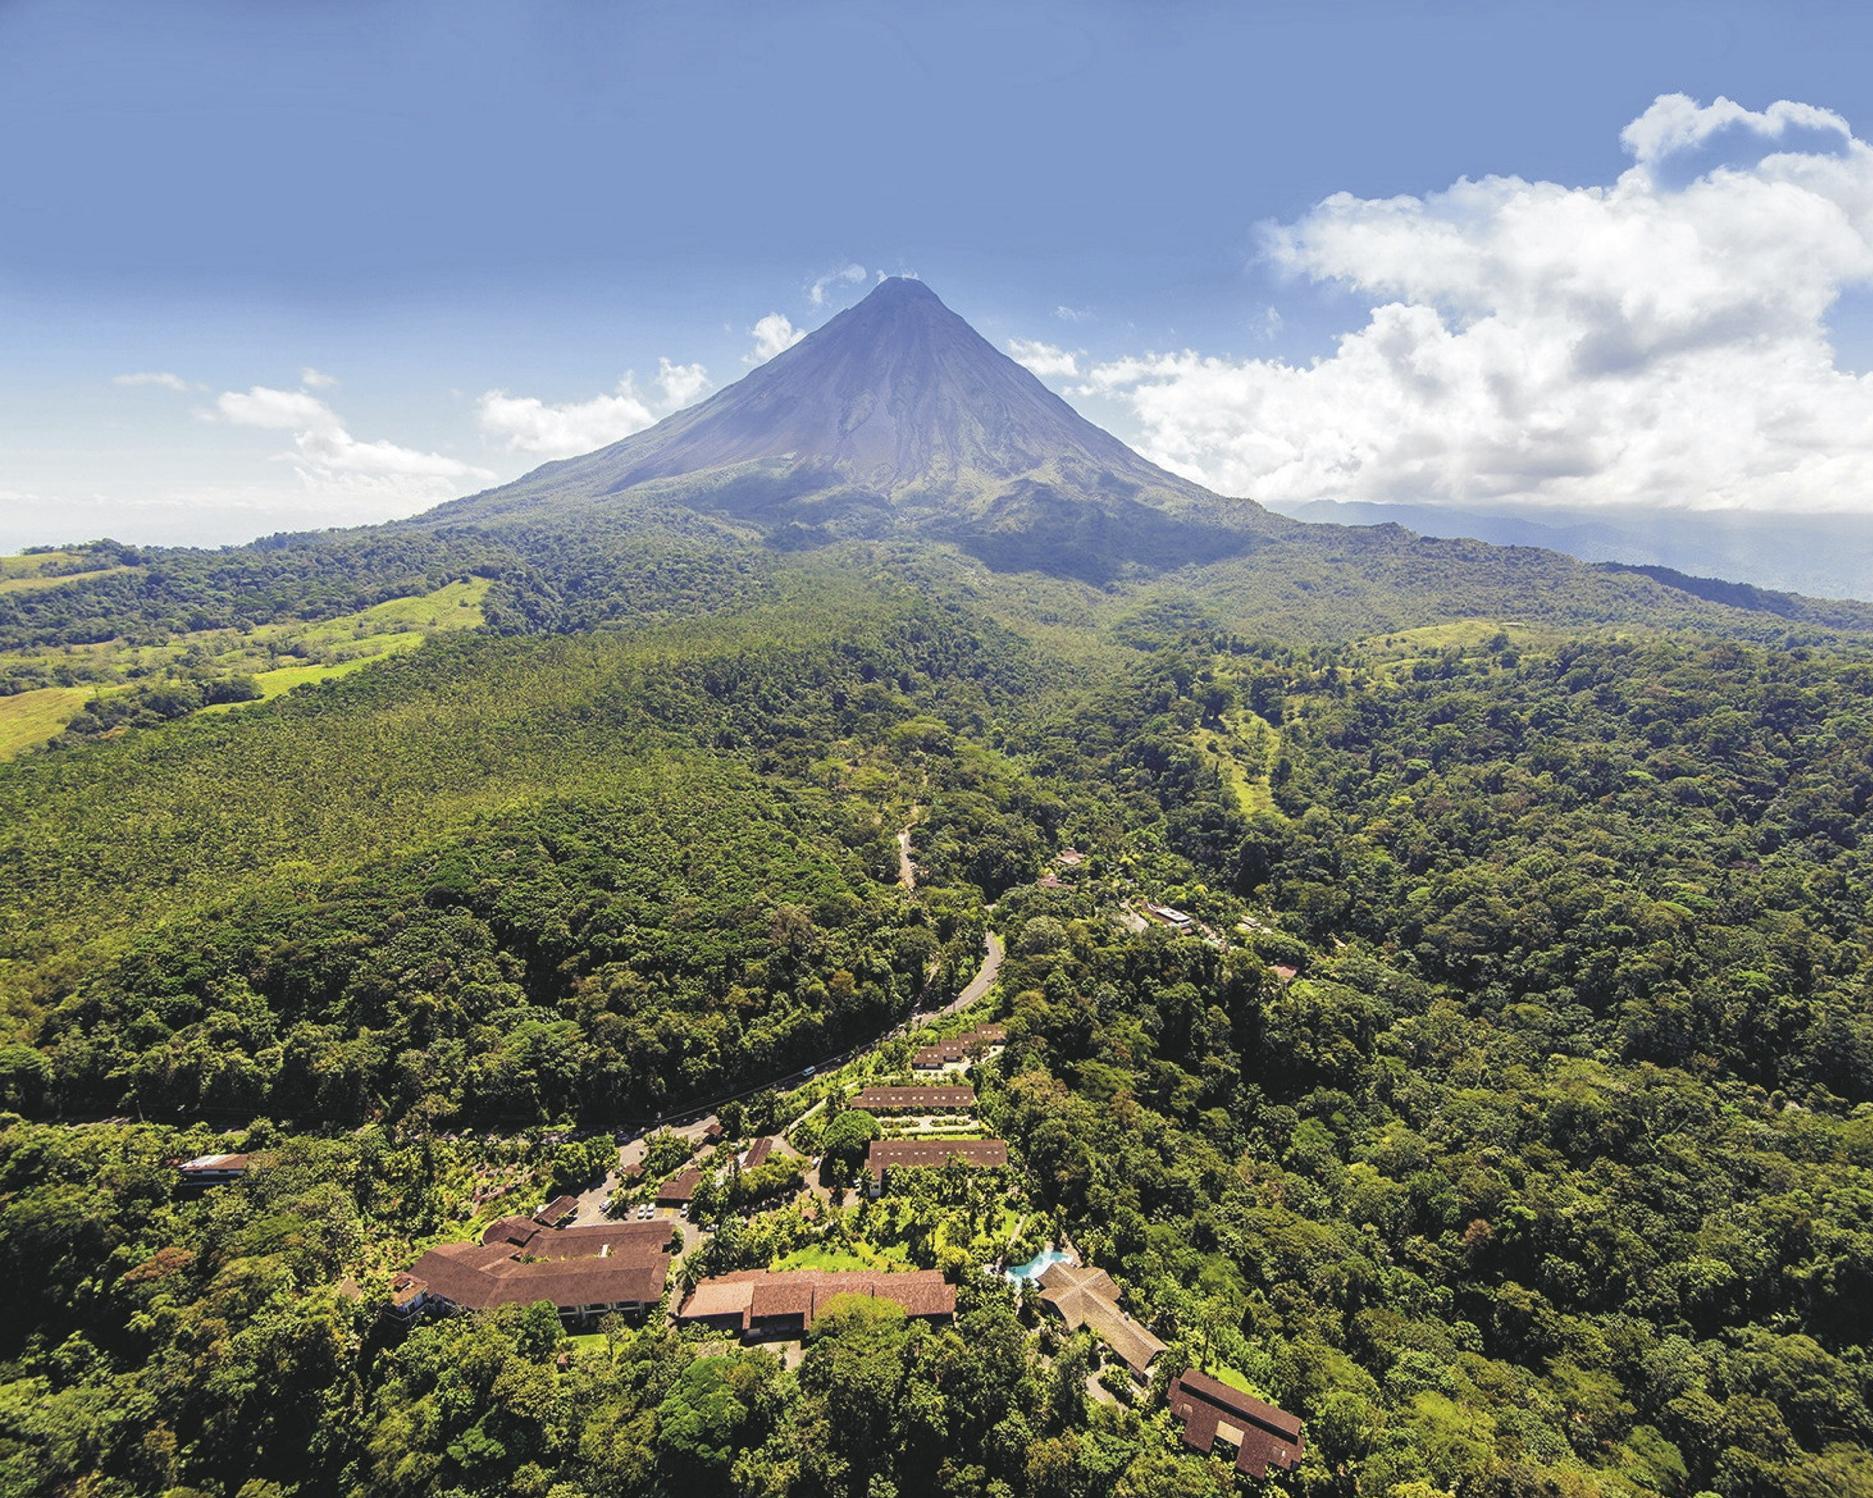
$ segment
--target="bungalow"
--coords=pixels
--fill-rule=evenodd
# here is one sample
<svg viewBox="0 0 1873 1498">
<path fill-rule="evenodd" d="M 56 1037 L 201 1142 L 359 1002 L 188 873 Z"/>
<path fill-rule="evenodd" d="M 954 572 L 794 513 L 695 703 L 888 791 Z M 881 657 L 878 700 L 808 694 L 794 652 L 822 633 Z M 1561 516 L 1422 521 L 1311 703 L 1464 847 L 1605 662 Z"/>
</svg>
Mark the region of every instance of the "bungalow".
<svg viewBox="0 0 1873 1498">
<path fill-rule="evenodd" d="M 912 1317 L 939 1324 L 953 1318 L 957 1291 L 935 1269 L 900 1272 L 795 1270 L 791 1271 L 746 1270 L 700 1280 L 675 1316 L 678 1323 L 707 1325 L 735 1333 L 745 1339 L 802 1337 L 831 1299 L 841 1295 L 858 1295 L 896 1302 Z"/>
<path fill-rule="evenodd" d="M 1182 911 L 1164 904 L 1147 902 L 1146 907 L 1147 913 L 1167 925 L 1179 930 L 1185 929 L 1193 925 L 1193 917 Z"/>
<path fill-rule="evenodd" d="M 1062 850 L 1057 856 L 1057 862 L 1064 867 L 1077 867 L 1083 863 L 1085 856 L 1075 848 L 1069 847 Z"/>
<path fill-rule="evenodd" d="M 1166 1344 L 1119 1308 L 1120 1289 L 1103 1269 L 1059 1262 L 1050 1265 L 1040 1278 L 1042 1300 L 1072 1329 L 1090 1327 L 1126 1364 L 1134 1378 L 1143 1381 L 1152 1362 L 1166 1350 Z"/>
<path fill-rule="evenodd" d="M 851 1108 L 877 1113 L 932 1113 L 971 1110 L 975 1105 L 975 1093 L 971 1087 L 960 1085 L 907 1086 L 874 1086 L 863 1088 L 849 1099 Z"/>
<path fill-rule="evenodd" d="M 567 1322 L 588 1322 L 609 1312 L 639 1313 L 661 1301 L 670 1260 L 670 1226 L 663 1222 L 637 1222 L 559 1229 L 516 1215 L 491 1224 L 480 1243 L 443 1244 L 429 1250 L 409 1270 L 393 1279 L 390 1314 L 405 1322 L 424 1312 L 480 1311 L 507 1304 L 552 1303 Z"/>
<path fill-rule="evenodd" d="M 248 1170 L 251 1158 L 248 1154 L 209 1154 L 179 1163 L 177 1169 L 184 1185 L 204 1187 L 226 1184 L 241 1178 Z"/>
<path fill-rule="evenodd" d="M 561 1195 L 544 1205 L 535 1215 L 536 1222 L 555 1228 L 566 1226 L 576 1217 L 579 1205 L 578 1197 L 570 1195 Z"/>
<path fill-rule="evenodd" d="M 658 1188 L 655 1203 L 659 1206 L 675 1207 L 688 1206 L 702 1178 L 702 1170 L 691 1166 L 679 1172 L 662 1183 Z"/>
<path fill-rule="evenodd" d="M 755 1140 L 747 1149 L 741 1160 L 741 1168 L 745 1170 L 753 1170 L 766 1162 L 774 1149 L 776 1141 L 770 1136 L 765 1136 Z"/>
<path fill-rule="evenodd" d="M 1303 1424 L 1297 1417 L 1231 1387 L 1193 1368 L 1172 1381 L 1167 1392 L 1171 1414 L 1184 1422 L 1182 1438 L 1187 1446 L 1208 1454 L 1218 1442 L 1234 1448 L 1236 1469 L 1261 1480 L 1272 1466 L 1291 1473 L 1298 1466 L 1304 1450 Z"/>
</svg>

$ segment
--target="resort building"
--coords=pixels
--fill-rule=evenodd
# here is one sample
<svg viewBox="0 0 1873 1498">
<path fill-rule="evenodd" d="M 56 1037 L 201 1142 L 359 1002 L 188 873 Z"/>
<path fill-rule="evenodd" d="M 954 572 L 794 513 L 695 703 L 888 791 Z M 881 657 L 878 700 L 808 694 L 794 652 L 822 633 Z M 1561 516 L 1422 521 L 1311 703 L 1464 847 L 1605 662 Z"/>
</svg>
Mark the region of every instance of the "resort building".
<svg viewBox="0 0 1873 1498">
<path fill-rule="evenodd" d="M 1296 1417 L 1191 1368 L 1172 1381 L 1167 1393 L 1172 1416 L 1183 1421 L 1182 1441 L 1199 1452 L 1208 1453 L 1219 1443 L 1234 1450 L 1237 1470 L 1261 1480 L 1271 1467 L 1291 1472 L 1300 1462 L 1304 1449 L 1303 1423 Z"/>
<path fill-rule="evenodd" d="M 859 1295 L 894 1301 L 913 1317 L 935 1323 L 946 1322 L 954 1316 L 956 1291 L 935 1269 L 890 1273 L 869 1271 L 751 1270 L 728 1273 L 699 1281 L 676 1315 L 679 1324 L 703 1324 L 731 1331 L 746 1339 L 801 1337 L 808 1331 L 829 1300 L 842 1295 Z"/>
<path fill-rule="evenodd" d="M 560 1230 L 517 1215 L 490 1225 L 481 1243 L 444 1244 L 430 1250 L 393 1282 L 392 1314 L 404 1320 L 425 1312 L 481 1311 L 502 1305 L 549 1301 L 568 1322 L 589 1321 L 608 1312 L 640 1313 L 662 1300 L 670 1258 L 671 1226 L 663 1221 L 620 1223 Z"/>
<path fill-rule="evenodd" d="M 866 1170 L 876 1178 L 890 1168 L 911 1167 L 939 1168 L 953 1162 L 976 1168 L 993 1168 L 1006 1166 L 1009 1162 L 1007 1142 L 999 1139 L 927 1138 L 914 1139 L 873 1140 L 868 1147 Z"/>
<path fill-rule="evenodd" d="M 570 1195 L 560 1195 L 544 1205 L 535 1215 L 536 1222 L 555 1228 L 566 1226 L 576 1217 L 579 1204 L 577 1197 Z"/>
<path fill-rule="evenodd" d="M 769 1135 L 755 1140 L 747 1149 L 740 1162 L 742 1170 L 752 1170 L 767 1162 L 776 1144 L 775 1139 Z"/>
<path fill-rule="evenodd" d="M 929 1113 L 967 1111 L 975 1107 L 974 1088 L 962 1085 L 872 1086 L 861 1089 L 849 1101 L 849 1107 L 875 1113 Z"/>
<path fill-rule="evenodd" d="M 1050 1265 L 1040 1277 L 1041 1297 L 1071 1330 L 1089 1326 L 1125 1363 L 1135 1378 L 1143 1381 L 1151 1363 L 1166 1350 L 1166 1344 L 1119 1308 L 1120 1289 L 1103 1269 L 1058 1262 Z"/>
<path fill-rule="evenodd" d="M 1006 1028 L 998 1024 L 985 1024 L 963 1034 L 923 1046 L 913 1052 L 911 1063 L 913 1069 L 922 1072 L 940 1072 L 958 1068 L 1000 1049 L 1006 1042 Z"/>
<path fill-rule="evenodd" d="M 672 1207 L 688 1206 L 702 1178 L 702 1170 L 692 1167 L 682 1170 L 659 1185 L 655 1201 L 656 1205 Z"/>
<path fill-rule="evenodd" d="M 241 1178 L 249 1168 L 250 1156 L 246 1154 L 211 1154 L 178 1163 L 177 1170 L 184 1184 L 204 1187 L 225 1184 Z"/>
</svg>

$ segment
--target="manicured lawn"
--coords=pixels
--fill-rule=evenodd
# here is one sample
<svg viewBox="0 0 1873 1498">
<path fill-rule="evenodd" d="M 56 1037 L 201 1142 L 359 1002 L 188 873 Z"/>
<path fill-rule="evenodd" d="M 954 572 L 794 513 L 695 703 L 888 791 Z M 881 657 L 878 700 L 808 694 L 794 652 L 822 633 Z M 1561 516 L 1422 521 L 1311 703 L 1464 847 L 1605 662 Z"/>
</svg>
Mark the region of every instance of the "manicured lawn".
<svg viewBox="0 0 1873 1498">
<path fill-rule="evenodd" d="M 831 1271 L 854 1270 L 884 1270 L 907 1267 L 907 1260 L 902 1249 L 897 1247 L 877 1248 L 855 1245 L 852 1250 L 836 1250 L 810 1244 L 779 1259 L 772 1267 L 778 1270 L 807 1269 Z"/>
</svg>

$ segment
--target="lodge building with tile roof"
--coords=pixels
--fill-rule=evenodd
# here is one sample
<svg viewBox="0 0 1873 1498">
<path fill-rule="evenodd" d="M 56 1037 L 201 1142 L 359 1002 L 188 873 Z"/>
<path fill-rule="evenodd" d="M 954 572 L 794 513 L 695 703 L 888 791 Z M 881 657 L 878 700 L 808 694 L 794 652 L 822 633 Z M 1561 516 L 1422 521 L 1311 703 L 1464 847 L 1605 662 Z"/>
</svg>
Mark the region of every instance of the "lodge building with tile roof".
<svg viewBox="0 0 1873 1498">
<path fill-rule="evenodd" d="M 868 1147 L 866 1170 L 875 1177 L 892 1168 L 909 1167 L 940 1168 L 954 1161 L 975 1168 L 996 1168 L 1009 1164 L 1008 1146 L 1004 1140 L 975 1138 L 922 1138 L 918 1139 L 882 1139 L 872 1141 Z"/>
<path fill-rule="evenodd" d="M 677 1323 L 706 1325 L 733 1332 L 747 1340 L 798 1338 L 810 1330 L 829 1301 L 838 1296 L 856 1295 L 891 1301 L 901 1306 L 909 1316 L 938 1324 L 954 1317 L 956 1289 L 936 1270 L 897 1272 L 797 1270 L 749 1270 L 726 1273 L 699 1281 L 676 1314 Z"/>
<path fill-rule="evenodd" d="M 932 1113 L 966 1111 L 974 1109 L 976 1098 L 973 1088 L 963 1085 L 913 1085 L 909 1086 L 868 1086 L 855 1093 L 847 1102 L 851 1108 L 874 1113 Z"/>
<path fill-rule="evenodd" d="M 1304 1451 L 1303 1425 L 1299 1418 L 1192 1368 L 1173 1380 L 1167 1392 L 1172 1416 L 1183 1422 L 1182 1440 L 1193 1449 L 1208 1454 L 1219 1443 L 1234 1449 L 1236 1469 L 1258 1479 L 1264 1478 L 1271 1467 L 1290 1472 L 1299 1464 Z"/>
<path fill-rule="evenodd" d="M 662 1301 L 671 1257 L 671 1225 L 663 1221 L 613 1223 L 581 1228 L 556 1228 L 516 1215 L 490 1225 L 480 1243 L 438 1244 L 393 1281 L 390 1314 L 405 1321 L 427 1312 L 483 1311 L 502 1305 L 549 1301 L 569 1322 L 588 1322 L 607 1313 L 640 1313 Z"/>
<path fill-rule="evenodd" d="M 1060 1262 L 1050 1265 L 1040 1277 L 1041 1298 L 1071 1330 L 1088 1327 L 1123 1360 L 1135 1379 L 1144 1379 L 1152 1362 L 1166 1350 L 1167 1345 L 1120 1307 L 1120 1288 L 1103 1269 Z"/>
<path fill-rule="evenodd" d="M 984 1024 L 962 1034 L 930 1043 L 915 1050 L 911 1059 L 912 1070 L 922 1072 L 940 1072 L 965 1065 L 1002 1047 L 1006 1041 L 1006 1028 L 998 1024 Z"/>
</svg>

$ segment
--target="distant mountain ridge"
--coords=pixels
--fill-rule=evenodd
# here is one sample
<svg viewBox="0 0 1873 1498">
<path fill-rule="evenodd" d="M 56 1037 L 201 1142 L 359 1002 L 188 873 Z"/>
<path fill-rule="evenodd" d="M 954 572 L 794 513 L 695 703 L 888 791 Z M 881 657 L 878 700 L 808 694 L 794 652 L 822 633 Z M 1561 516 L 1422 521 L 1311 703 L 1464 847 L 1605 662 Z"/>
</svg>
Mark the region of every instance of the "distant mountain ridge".
<svg viewBox="0 0 1873 1498">
<path fill-rule="evenodd" d="M 594 453 L 545 465 L 511 484 L 442 506 L 413 524 L 498 524 L 585 509 L 678 506 L 736 519 L 782 547 L 906 533 L 956 542 L 999 567 L 1030 567 L 1096 578 L 1235 555 L 1294 527 L 1250 500 L 1228 500 L 1158 467 L 1088 420 L 986 340 L 920 281 L 893 277 L 791 348 L 691 408 Z"/>
<path fill-rule="evenodd" d="M 1664 569 L 1696 578 L 1723 578 L 1783 592 L 1873 601 L 1873 515 L 1752 512 L 1620 507 L 1478 509 L 1422 504 L 1321 500 L 1275 505 L 1277 512 L 1308 523 L 1364 526 L 1396 524 L 1423 535 L 1444 538 L 1468 537 L 1498 545 L 1536 546 L 1560 551 L 1585 561 Z"/>
</svg>

